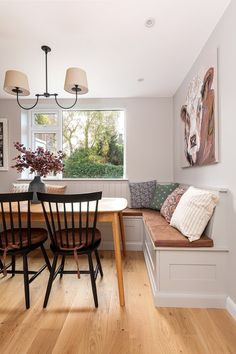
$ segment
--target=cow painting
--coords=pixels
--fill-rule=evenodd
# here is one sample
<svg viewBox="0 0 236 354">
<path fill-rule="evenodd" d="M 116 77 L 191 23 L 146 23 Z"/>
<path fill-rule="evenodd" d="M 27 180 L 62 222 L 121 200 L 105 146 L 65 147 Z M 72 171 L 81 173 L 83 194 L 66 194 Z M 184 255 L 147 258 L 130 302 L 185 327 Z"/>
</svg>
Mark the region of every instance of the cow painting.
<svg viewBox="0 0 236 354">
<path fill-rule="evenodd" d="M 212 86 L 214 75 L 214 68 L 210 67 L 203 77 L 197 76 L 193 79 L 189 86 L 185 105 L 182 106 L 181 111 L 181 117 L 184 124 L 184 153 L 189 165 L 193 166 L 195 165 L 199 166 L 209 164 L 216 162 L 215 149 L 215 92 Z"/>
</svg>

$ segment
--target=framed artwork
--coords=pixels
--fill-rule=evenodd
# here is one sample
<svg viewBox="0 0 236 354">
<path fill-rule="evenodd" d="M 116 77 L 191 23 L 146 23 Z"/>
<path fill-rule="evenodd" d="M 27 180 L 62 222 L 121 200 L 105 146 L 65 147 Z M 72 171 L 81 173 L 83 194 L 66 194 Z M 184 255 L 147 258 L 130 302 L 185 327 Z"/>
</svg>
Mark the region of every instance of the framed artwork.
<svg viewBox="0 0 236 354">
<path fill-rule="evenodd" d="M 217 51 L 211 61 L 211 64 L 202 66 L 193 77 L 189 84 L 186 97 L 185 103 L 182 105 L 180 114 L 183 124 L 183 163 L 183 167 L 208 165 L 218 162 L 218 133 L 217 100 Z"/>
<path fill-rule="evenodd" d="M 7 119 L 0 118 L 0 171 L 4 171 L 8 170 L 8 134 Z"/>
</svg>

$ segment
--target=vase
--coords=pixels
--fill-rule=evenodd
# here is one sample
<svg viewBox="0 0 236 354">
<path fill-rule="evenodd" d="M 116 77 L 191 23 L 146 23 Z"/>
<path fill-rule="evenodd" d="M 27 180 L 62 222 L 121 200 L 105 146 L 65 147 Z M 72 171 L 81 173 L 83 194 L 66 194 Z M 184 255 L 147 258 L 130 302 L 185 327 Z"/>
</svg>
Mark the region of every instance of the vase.
<svg viewBox="0 0 236 354">
<path fill-rule="evenodd" d="M 37 192 L 41 192 L 44 193 L 46 192 L 46 188 L 45 183 L 41 180 L 41 176 L 37 176 L 39 175 L 35 176 L 33 180 L 30 182 L 28 191 L 31 192 L 33 192 L 33 198 L 32 203 L 40 203 L 40 202 L 37 197 Z"/>
</svg>

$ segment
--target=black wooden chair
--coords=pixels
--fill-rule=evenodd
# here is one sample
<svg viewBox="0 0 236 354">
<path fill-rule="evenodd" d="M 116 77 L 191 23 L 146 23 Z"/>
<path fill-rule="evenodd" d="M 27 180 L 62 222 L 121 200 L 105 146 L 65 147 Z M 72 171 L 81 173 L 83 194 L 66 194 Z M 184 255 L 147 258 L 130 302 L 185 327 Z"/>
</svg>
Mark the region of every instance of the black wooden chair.
<svg viewBox="0 0 236 354">
<path fill-rule="evenodd" d="M 51 247 L 54 257 L 51 271 L 45 296 L 43 308 L 46 308 L 54 279 L 59 273 L 61 278 L 65 274 L 78 274 L 79 279 L 81 274 L 90 274 L 92 288 L 95 306 L 98 307 L 98 303 L 96 285 L 96 279 L 99 271 L 102 278 L 103 272 L 97 248 L 101 242 L 101 232 L 96 228 L 97 220 L 98 203 L 102 196 L 102 192 L 95 192 L 86 194 L 58 195 L 54 194 L 38 193 L 38 199 L 41 201 L 44 213 L 49 235 L 51 239 Z M 73 270 L 64 270 L 65 258 L 68 256 L 74 256 L 77 266 L 77 271 Z M 78 261 L 78 256 L 85 254 L 88 256 L 89 270 L 79 270 Z M 92 256 L 94 252 L 96 259 L 96 266 L 94 269 Z M 61 262 L 56 270 L 58 256 L 61 256 Z"/>
<path fill-rule="evenodd" d="M 27 192 L 25 193 L 14 193 L 0 194 L 0 256 L 2 256 L 2 260 L 0 260 L 0 271 L 5 277 L 8 273 L 15 277 L 15 274 L 24 274 L 25 302 L 27 310 L 30 306 L 30 302 L 29 285 L 47 266 L 50 271 L 51 266 L 43 244 L 47 239 L 48 235 L 46 229 L 42 228 L 31 228 L 31 223 L 30 202 L 33 197 L 33 192 Z M 27 257 L 30 252 L 37 248 L 41 248 L 45 260 L 45 264 L 37 271 L 32 271 L 28 269 L 28 261 Z M 16 264 L 15 260 L 18 255 L 23 256 L 23 270 L 16 270 Z M 11 263 L 6 265 L 6 258 L 8 254 L 11 258 Z M 25 217 L 23 218 L 22 210 L 26 211 Z M 29 274 L 33 274 L 31 278 L 29 278 Z"/>
</svg>

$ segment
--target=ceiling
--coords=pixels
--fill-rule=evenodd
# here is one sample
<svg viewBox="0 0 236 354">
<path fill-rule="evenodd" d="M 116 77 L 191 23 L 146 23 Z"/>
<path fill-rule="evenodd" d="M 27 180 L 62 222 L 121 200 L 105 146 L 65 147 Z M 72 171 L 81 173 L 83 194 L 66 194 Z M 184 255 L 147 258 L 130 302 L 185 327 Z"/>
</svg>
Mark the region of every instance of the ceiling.
<svg viewBox="0 0 236 354">
<path fill-rule="evenodd" d="M 4 92 L 2 88 L 6 69 L 13 69 L 25 72 L 28 77 L 32 98 L 37 93 L 43 93 L 45 89 L 44 53 L 40 49 L 41 45 L 49 45 L 53 50 L 48 55 L 49 79 L 49 91 L 59 93 L 61 97 L 72 97 L 63 88 L 66 68 L 77 66 L 82 68 L 87 72 L 89 91 L 84 97 L 106 98 L 111 97 L 157 97 L 172 96 L 179 86 L 231 0 L 118 0 L 36 1 L 0 1 L 0 98 L 12 97 Z M 155 25 L 151 28 L 145 27 L 145 21 L 150 17 L 155 19 Z"/>
</svg>

